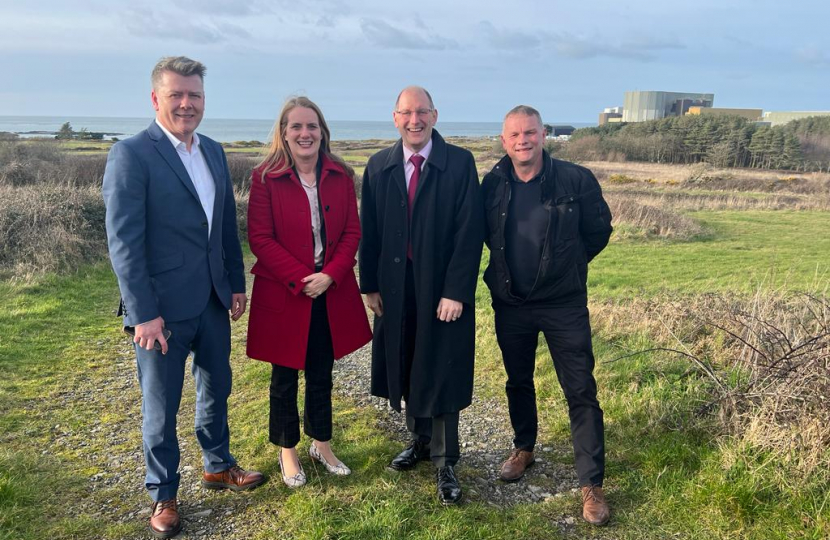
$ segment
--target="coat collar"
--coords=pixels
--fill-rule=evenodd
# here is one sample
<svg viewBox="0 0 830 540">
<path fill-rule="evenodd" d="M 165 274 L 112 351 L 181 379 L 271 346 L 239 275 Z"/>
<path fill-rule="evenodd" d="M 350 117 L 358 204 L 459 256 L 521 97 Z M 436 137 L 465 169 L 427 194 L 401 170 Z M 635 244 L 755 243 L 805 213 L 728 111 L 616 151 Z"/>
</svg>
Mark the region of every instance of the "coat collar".
<svg viewBox="0 0 830 540">
<path fill-rule="evenodd" d="M 447 162 L 447 144 L 443 138 L 437 130 L 433 129 L 432 138 L 433 146 L 425 166 L 432 166 L 442 171 L 446 170 Z M 392 147 L 383 168 L 387 169 L 398 166 L 403 167 L 403 146 L 402 139 L 399 139 Z"/>
<path fill-rule="evenodd" d="M 558 175 L 558 171 L 555 159 L 551 157 L 547 151 L 543 149 L 542 199 L 551 199 L 553 195 L 553 191 L 557 181 Z M 512 161 L 507 154 L 492 168 L 491 173 L 506 179 L 511 179 L 511 173 L 513 169 Z"/>
<path fill-rule="evenodd" d="M 318 182 L 322 181 L 325 178 L 332 173 L 338 173 L 343 174 L 344 172 L 341 166 L 327 156 L 321 154 L 319 159 L 321 160 L 320 178 Z M 272 171 L 266 174 L 264 178 L 275 180 L 291 180 L 296 181 L 299 185 L 299 180 L 293 169 L 290 168 L 278 173 Z"/>
</svg>

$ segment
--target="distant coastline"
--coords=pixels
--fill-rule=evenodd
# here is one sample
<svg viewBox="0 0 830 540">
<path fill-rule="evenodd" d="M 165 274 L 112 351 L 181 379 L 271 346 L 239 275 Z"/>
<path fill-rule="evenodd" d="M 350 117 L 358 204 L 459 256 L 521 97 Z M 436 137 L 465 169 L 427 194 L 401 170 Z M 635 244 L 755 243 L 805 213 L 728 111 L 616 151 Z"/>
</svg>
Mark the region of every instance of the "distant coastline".
<svg viewBox="0 0 830 540">
<path fill-rule="evenodd" d="M 119 138 L 123 139 L 141 131 L 152 121 L 152 117 L 142 118 L 130 118 L 34 116 L 0 116 L 0 131 L 15 133 L 22 137 L 50 137 L 55 135 L 64 122 L 69 122 L 75 130 L 85 129 L 90 132 L 103 133 L 105 139 Z M 256 141 L 268 142 L 273 126 L 273 120 L 251 119 L 213 119 L 205 117 L 199 130 L 219 142 Z M 370 140 L 374 139 L 387 140 L 396 139 L 399 135 L 391 121 L 336 121 L 328 121 L 333 140 Z M 450 137 L 496 137 L 501 131 L 501 122 L 440 122 L 435 126 L 442 135 Z M 554 121 L 558 124 L 568 124 L 578 128 L 583 127 L 595 126 L 596 123 Z"/>
</svg>

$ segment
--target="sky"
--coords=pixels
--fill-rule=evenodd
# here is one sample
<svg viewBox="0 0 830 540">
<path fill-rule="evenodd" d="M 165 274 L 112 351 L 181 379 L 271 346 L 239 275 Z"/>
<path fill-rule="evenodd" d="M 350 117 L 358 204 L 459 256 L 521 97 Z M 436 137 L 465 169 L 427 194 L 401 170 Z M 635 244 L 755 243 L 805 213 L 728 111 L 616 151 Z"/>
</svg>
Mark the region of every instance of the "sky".
<svg viewBox="0 0 830 540">
<path fill-rule="evenodd" d="M 149 72 L 162 56 L 185 55 L 205 63 L 206 117 L 275 119 L 285 99 L 298 93 L 310 96 L 330 120 L 390 120 L 397 92 L 411 83 L 426 87 L 432 95 L 441 121 L 500 121 L 506 111 L 520 103 L 537 107 L 546 122 L 595 122 L 603 107 L 622 106 L 625 90 L 652 90 L 715 93 L 714 106 L 779 110 L 830 110 L 830 2 L 823 0 L 697 0 L 684 5 L 678 2 L 587 0 L 535 0 L 515 1 L 423 0 L 418 4 L 368 0 L 163 0 L 40 0 L 36 2 L 0 0 L 0 115 L 152 117 Z"/>
</svg>

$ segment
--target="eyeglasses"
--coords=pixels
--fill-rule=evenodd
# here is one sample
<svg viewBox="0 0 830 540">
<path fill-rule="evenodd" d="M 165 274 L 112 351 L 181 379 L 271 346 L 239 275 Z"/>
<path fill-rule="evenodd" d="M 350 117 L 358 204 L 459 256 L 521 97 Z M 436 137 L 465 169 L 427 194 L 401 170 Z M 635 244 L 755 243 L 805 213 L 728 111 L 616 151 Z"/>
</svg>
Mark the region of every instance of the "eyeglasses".
<svg viewBox="0 0 830 540">
<path fill-rule="evenodd" d="M 432 113 L 434 109 L 418 109 L 413 111 L 409 110 L 395 111 L 396 114 L 403 116 L 408 117 L 414 114 L 419 117 L 425 117 Z"/>
</svg>

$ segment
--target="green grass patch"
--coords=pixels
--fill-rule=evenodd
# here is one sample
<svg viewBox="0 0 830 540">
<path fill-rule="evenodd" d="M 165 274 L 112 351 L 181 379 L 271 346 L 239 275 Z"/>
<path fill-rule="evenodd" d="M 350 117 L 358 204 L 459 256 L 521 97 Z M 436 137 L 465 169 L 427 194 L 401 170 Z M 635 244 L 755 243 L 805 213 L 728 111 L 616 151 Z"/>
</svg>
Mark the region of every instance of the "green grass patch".
<svg viewBox="0 0 830 540">
<path fill-rule="evenodd" d="M 792 289 L 814 289 L 817 285 L 826 284 L 830 276 L 830 235 L 820 233 L 830 227 L 830 212 L 753 211 L 725 212 L 697 212 L 689 214 L 713 232 L 707 239 L 692 242 L 670 243 L 662 241 L 612 242 L 591 265 L 589 276 L 589 290 L 593 296 L 601 298 L 625 298 L 634 295 L 653 295 L 663 291 L 689 293 L 713 291 L 731 291 L 752 292 L 761 285 L 776 287 L 784 285 Z"/>
</svg>

